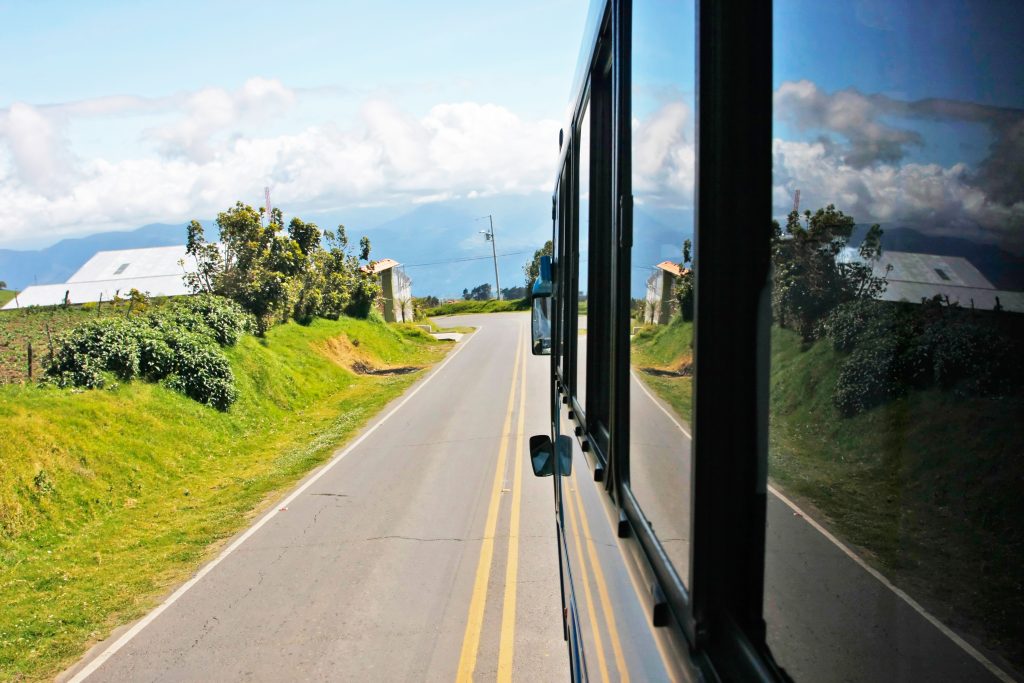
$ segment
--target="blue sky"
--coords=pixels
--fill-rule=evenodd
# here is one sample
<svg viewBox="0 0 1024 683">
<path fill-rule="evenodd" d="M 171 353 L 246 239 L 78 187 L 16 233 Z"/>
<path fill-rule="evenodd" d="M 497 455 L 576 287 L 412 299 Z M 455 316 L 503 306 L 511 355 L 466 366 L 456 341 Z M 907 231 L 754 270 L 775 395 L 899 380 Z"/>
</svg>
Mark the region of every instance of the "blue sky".
<svg viewBox="0 0 1024 683">
<path fill-rule="evenodd" d="M 860 221 L 911 227 L 923 232 L 995 244 L 1018 254 L 1024 253 L 1024 43 L 1021 39 L 1020 4 L 1006 0 L 985 2 L 859 0 L 837 3 L 791 0 L 775 4 L 774 78 L 775 82 L 775 216 L 788 212 L 795 189 L 799 188 L 804 209 L 834 203 Z"/>
<path fill-rule="evenodd" d="M 182 2 L 0 2 L 0 247 L 37 247 L 67 236 L 212 216 L 238 198 L 257 202 L 269 184 L 277 205 L 304 216 L 356 207 L 411 207 L 424 203 L 502 196 L 546 201 L 588 8 L 586 0 L 526 0 L 522 2 Z M 783 215 L 800 187 L 805 208 L 833 202 L 860 220 L 907 224 L 938 234 L 962 236 L 1024 252 L 1024 55 L 1015 4 L 864 0 L 833 4 L 800 0 L 775 4 L 775 215 Z M 693 31 L 692 3 L 652 0 L 634 13 L 669 34 L 637 41 L 637 60 L 648 71 L 637 80 L 634 130 L 639 186 L 648 197 L 684 209 L 693 201 L 693 42 L 678 37 Z"/>
<path fill-rule="evenodd" d="M 557 132 L 564 116 L 587 10 L 586 0 L 527 0 L 520 2 L 197 2 L 0 2 L 0 188 L 1 246 L 37 246 L 65 236 L 146 223 L 210 216 L 242 194 L 256 202 L 268 183 L 280 205 L 308 212 L 357 204 L 411 203 L 461 196 L 548 191 L 557 153 Z"/>
</svg>

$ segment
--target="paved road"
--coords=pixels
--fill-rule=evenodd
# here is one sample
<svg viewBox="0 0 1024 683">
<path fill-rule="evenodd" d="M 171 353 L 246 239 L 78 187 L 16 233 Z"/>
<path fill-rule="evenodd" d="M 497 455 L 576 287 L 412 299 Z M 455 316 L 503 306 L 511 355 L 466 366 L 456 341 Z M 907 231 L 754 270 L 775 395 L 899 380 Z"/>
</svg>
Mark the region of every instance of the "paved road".
<svg viewBox="0 0 1024 683">
<path fill-rule="evenodd" d="M 472 670 L 478 679 L 565 680 L 569 674 L 562 633 L 550 479 L 533 479 L 524 456 L 526 435 L 547 431 L 547 360 L 526 355 L 529 317 L 523 314 L 494 314 L 453 320 L 453 324 L 483 326 L 462 341 L 446 364 L 385 411 L 382 423 L 278 510 L 159 614 L 112 638 L 67 676 L 90 674 L 89 681 L 325 680 L 451 680 Z M 769 496 L 766 609 L 770 643 L 779 659 L 798 681 L 988 681 L 995 677 L 937 627 L 774 494 Z M 684 574 L 689 542 L 688 501 L 688 437 L 665 405 L 633 383 L 634 490 Z M 631 600 L 636 588 L 613 565 L 619 560 L 609 519 L 607 528 L 591 528 L 604 566 L 613 599 Z M 595 526 L 601 518 L 598 494 L 579 459 L 575 480 Z M 642 609 L 618 614 L 627 657 L 644 622 Z M 627 659 L 650 663 L 649 679 L 663 677 L 648 651 Z"/>
<path fill-rule="evenodd" d="M 461 667 L 483 681 L 510 674 L 519 680 L 562 681 L 569 675 L 561 624 L 558 568 L 550 479 L 536 479 L 528 471 L 525 436 L 547 431 L 546 401 L 524 401 L 525 394 L 542 398 L 546 392 L 547 360 L 526 355 L 529 318 L 523 314 L 460 317 L 456 323 L 483 326 L 462 340 L 444 367 L 409 391 L 415 393 L 368 436 L 271 518 L 107 659 L 79 664 L 79 676 L 100 662 L 88 681 L 364 680 L 454 680 Z"/>
<path fill-rule="evenodd" d="M 769 643 L 779 663 L 798 681 L 919 681 L 940 682 L 993 681 L 999 678 L 925 616 L 819 530 L 805 512 L 798 512 L 783 498 L 784 494 L 773 489 L 768 495 L 766 552 L 765 611 Z M 639 385 L 640 379 L 634 373 L 631 398 L 631 449 L 641 456 L 630 455 L 635 494 L 660 537 L 671 539 L 664 546 L 686 582 L 689 558 L 689 430 L 665 403 Z"/>
</svg>

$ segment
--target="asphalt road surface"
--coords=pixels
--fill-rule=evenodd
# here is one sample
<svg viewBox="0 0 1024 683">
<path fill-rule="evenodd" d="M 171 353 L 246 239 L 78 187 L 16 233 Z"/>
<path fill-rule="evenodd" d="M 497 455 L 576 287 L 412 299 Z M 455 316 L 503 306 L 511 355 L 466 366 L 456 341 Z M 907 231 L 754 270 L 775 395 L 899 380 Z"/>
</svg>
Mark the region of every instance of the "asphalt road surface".
<svg viewBox="0 0 1024 683">
<path fill-rule="evenodd" d="M 95 681 L 350 680 L 408 681 L 453 679 L 559 681 L 568 679 L 568 660 L 562 635 L 551 479 L 534 479 L 525 456 L 528 435 L 547 432 L 547 359 L 528 355 L 528 314 L 493 314 L 452 318 L 452 324 L 480 326 L 455 347 L 447 360 L 389 407 L 336 459 L 312 476 L 152 614 L 109 638 L 62 678 Z M 1000 677 L 971 648 L 884 582 L 775 491 L 768 498 L 765 612 L 770 644 L 780 663 L 799 681 L 991 681 Z M 635 488 L 638 499 L 686 579 L 689 542 L 689 485 L 689 429 L 635 377 L 631 399 Z M 596 538 L 609 539 L 598 547 L 613 597 L 632 595 L 609 528 L 601 528 L 598 495 L 580 458 L 575 477 Z M 634 621 L 625 609 L 619 626 L 626 650 Z"/>
<path fill-rule="evenodd" d="M 856 554 L 843 549 L 813 518 L 786 498 L 784 493 L 771 486 L 768 494 L 764 615 L 768 630 L 768 641 L 779 664 L 797 681 L 947 681 L 951 682 L 1013 680 L 973 647 L 925 612 L 912 598 L 906 599 L 871 571 Z M 690 428 L 644 385 L 636 371 L 631 384 L 631 472 L 635 495 L 684 581 L 688 583 L 690 511 Z"/>
<path fill-rule="evenodd" d="M 102 681 L 293 681 L 304 680 L 451 681 L 470 672 L 479 680 L 565 681 L 569 665 L 563 638 L 551 479 L 534 479 L 525 454 L 528 434 L 547 432 L 547 401 L 525 399 L 546 396 L 548 360 L 528 355 L 529 317 L 519 314 L 459 318 L 456 324 L 479 324 L 481 329 L 463 338 L 445 365 L 383 412 L 384 422 L 355 446 L 265 522 L 151 620 L 110 638 L 65 677 Z"/>
</svg>

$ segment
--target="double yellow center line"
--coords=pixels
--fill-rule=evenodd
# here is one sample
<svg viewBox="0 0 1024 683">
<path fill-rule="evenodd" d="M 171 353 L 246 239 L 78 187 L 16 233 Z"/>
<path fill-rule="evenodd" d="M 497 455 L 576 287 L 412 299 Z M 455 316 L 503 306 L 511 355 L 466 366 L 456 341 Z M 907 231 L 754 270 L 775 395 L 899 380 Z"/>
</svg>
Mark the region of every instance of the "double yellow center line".
<svg viewBox="0 0 1024 683">
<path fill-rule="evenodd" d="M 518 385 L 519 391 L 518 420 L 513 453 L 513 474 L 511 513 L 500 639 L 497 680 L 511 681 L 514 644 L 519 538 L 519 522 L 521 506 L 522 471 L 523 465 L 521 461 L 525 427 L 526 379 L 526 348 L 521 326 L 517 340 L 517 353 L 512 378 L 490 501 L 458 668 L 457 681 L 471 681 L 476 665 L 486 606 L 487 592 L 494 552 L 494 544 L 508 458 L 516 390 Z"/>
</svg>

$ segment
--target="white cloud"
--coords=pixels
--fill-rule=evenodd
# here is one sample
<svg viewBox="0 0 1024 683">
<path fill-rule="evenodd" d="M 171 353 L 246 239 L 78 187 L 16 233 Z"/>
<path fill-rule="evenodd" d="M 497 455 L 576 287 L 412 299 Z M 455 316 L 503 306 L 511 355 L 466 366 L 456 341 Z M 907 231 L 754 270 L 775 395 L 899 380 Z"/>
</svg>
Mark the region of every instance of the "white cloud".
<svg viewBox="0 0 1024 683">
<path fill-rule="evenodd" d="M 666 203 L 678 206 L 692 206 L 695 181 L 695 145 L 692 137 L 693 127 L 690 108 L 684 102 L 674 101 L 663 105 L 644 120 L 634 119 L 632 123 L 633 135 L 633 191 L 640 202 Z"/>
<path fill-rule="evenodd" d="M 934 98 L 909 101 L 848 89 L 828 94 L 811 81 L 785 82 L 775 94 L 776 117 L 810 133 L 822 133 L 817 142 L 774 140 L 774 205 L 777 216 L 788 212 L 795 189 L 800 188 L 803 206 L 813 208 L 832 203 L 861 222 L 891 222 L 910 225 L 929 234 L 954 236 L 993 243 L 1019 253 L 1024 251 L 1024 111 L 962 101 Z M 983 124 L 991 134 L 988 155 L 974 167 L 962 162 L 949 164 L 905 162 L 910 145 L 929 151 L 921 134 L 909 128 L 915 120 Z"/>
<path fill-rule="evenodd" d="M 876 164 L 866 168 L 858 168 L 851 165 L 821 142 L 805 142 L 776 139 L 773 144 L 774 179 L 773 202 L 777 216 L 789 211 L 795 189 L 801 189 L 801 207 L 813 209 L 832 203 L 861 223 L 870 222 L 907 224 L 930 234 L 963 237 L 996 244 L 1019 253 L 1024 250 L 1024 202 L 1005 204 L 994 200 L 980 187 L 973 184 L 973 172 L 967 165 L 960 163 L 949 166 L 934 164 Z"/>
<path fill-rule="evenodd" d="M 15 103 L 5 112 L 0 115 L 0 137 L 6 142 L 14 172 L 26 186 L 43 197 L 49 198 L 57 196 L 68 187 L 72 172 L 72 160 L 67 141 L 58 123 L 38 108 L 22 103 Z"/>
<path fill-rule="evenodd" d="M 236 128 L 245 121 L 264 121 L 282 113 L 295 103 L 296 94 L 277 80 L 251 78 L 240 89 L 233 91 L 217 88 L 207 88 L 186 96 L 183 103 L 185 116 L 172 124 L 154 129 L 149 133 L 160 142 L 161 151 L 170 156 L 182 156 L 197 161 L 209 161 L 217 154 L 210 138 L 218 133 Z"/>
<path fill-rule="evenodd" d="M 210 217 L 239 199 L 260 197 L 263 185 L 271 185 L 275 203 L 292 213 L 348 205 L 441 201 L 462 196 L 549 191 L 556 158 L 558 123 L 552 120 L 526 121 L 501 106 L 468 102 L 438 104 L 420 118 L 378 99 L 364 103 L 357 120 L 346 125 L 329 121 L 286 134 L 242 135 L 237 131 L 241 121 L 253 125 L 292 106 L 298 96 L 279 82 L 254 78 L 237 90 L 209 89 L 168 98 L 108 98 L 46 107 L 14 106 L 0 115 L 0 156 L 0 202 L 0 241 L 24 242 L 28 236 L 55 238 L 159 221 L 175 222 Z M 123 160 L 73 158 L 62 130 L 75 117 L 110 117 L 153 112 L 177 114 L 176 120 L 149 133 L 158 143 L 159 153 L 143 149 Z"/>
</svg>

